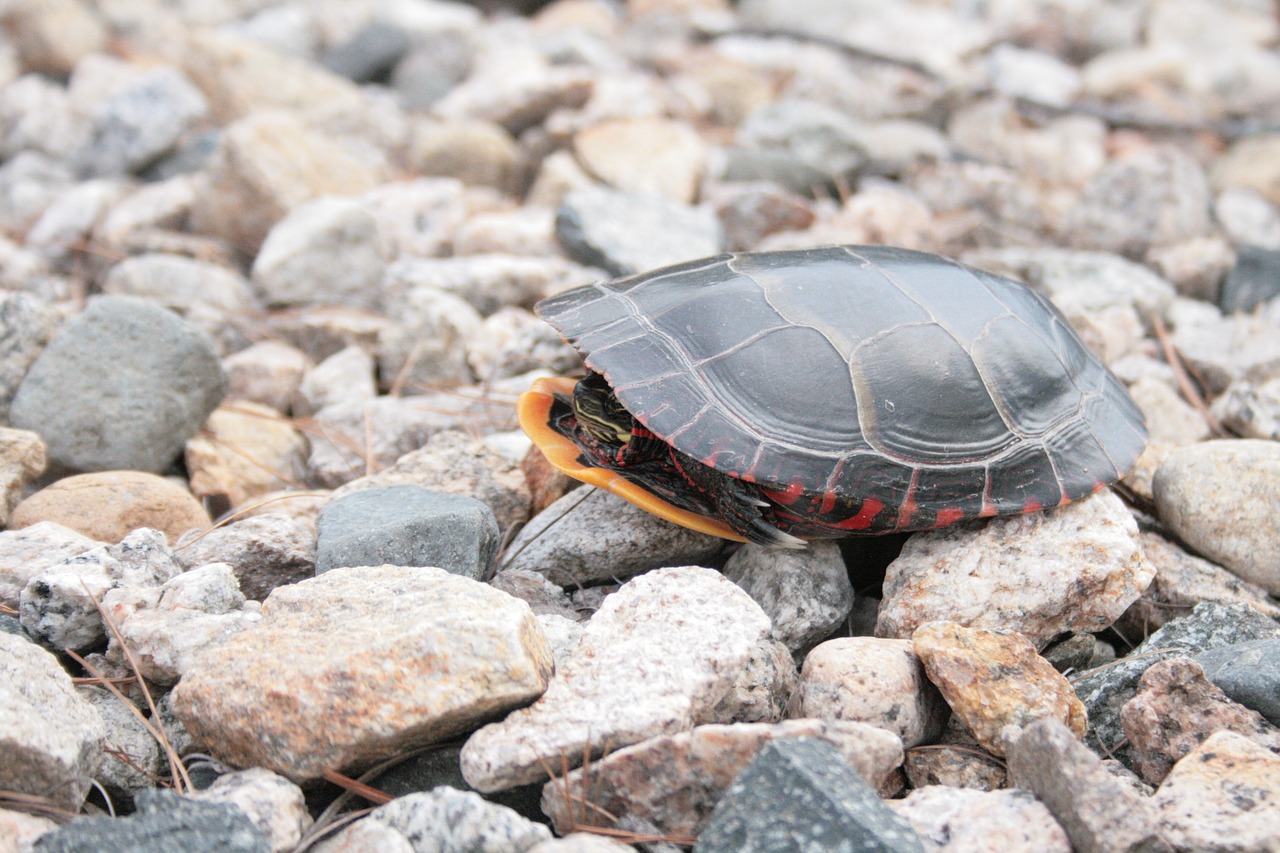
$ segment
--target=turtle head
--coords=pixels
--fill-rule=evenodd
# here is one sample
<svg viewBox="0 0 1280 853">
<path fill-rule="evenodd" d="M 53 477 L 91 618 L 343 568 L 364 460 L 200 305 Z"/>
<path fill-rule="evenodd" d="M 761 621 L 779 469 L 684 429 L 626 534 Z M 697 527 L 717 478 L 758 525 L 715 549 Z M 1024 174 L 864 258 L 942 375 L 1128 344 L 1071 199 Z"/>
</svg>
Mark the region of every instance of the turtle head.
<svg viewBox="0 0 1280 853">
<path fill-rule="evenodd" d="M 598 441 L 608 445 L 626 445 L 632 437 L 633 417 L 619 402 L 603 376 L 594 372 L 578 382 L 574 388 L 572 406 L 579 425 Z"/>
</svg>

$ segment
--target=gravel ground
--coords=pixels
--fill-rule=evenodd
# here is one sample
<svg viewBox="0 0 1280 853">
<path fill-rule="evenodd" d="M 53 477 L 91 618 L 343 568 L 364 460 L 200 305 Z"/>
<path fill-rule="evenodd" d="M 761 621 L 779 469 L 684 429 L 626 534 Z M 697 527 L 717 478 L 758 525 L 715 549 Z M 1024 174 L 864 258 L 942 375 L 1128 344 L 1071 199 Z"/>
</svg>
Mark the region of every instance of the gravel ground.
<svg viewBox="0 0 1280 853">
<path fill-rule="evenodd" d="M 894 0 L 584 0 L 476 6 L 439 0 L 0 0 L 0 845 L 0 851 L 673 851 L 1280 851 L 1280 180 L 1280 16 L 1267 0 Z M 885 244 L 938 253 L 1024 282 L 1054 302 L 1144 411 L 1151 443 L 1119 486 L 1052 511 L 897 537 L 772 550 L 687 531 L 553 472 L 514 423 L 514 399 L 536 379 L 575 371 L 581 358 L 530 310 L 543 296 L 703 255 L 830 244 Z"/>
</svg>

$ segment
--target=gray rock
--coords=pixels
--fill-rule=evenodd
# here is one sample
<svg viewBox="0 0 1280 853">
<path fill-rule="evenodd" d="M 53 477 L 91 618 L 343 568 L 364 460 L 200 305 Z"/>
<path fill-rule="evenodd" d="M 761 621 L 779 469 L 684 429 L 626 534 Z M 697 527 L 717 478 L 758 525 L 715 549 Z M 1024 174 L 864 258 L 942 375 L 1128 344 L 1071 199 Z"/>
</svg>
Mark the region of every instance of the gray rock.
<svg viewBox="0 0 1280 853">
<path fill-rule="evenodd" d="M 1200 664 L 1209 680 L 1236 702 L 1260 713 L 1275 725 L 1280 726 L 1280 638 L 1259 640 L 1220 647 L 1196 654 L 1193 659 Z"/>
<path fill-rule="evenodd" d="M 156 778 L 160 778 L 165 770 L 165 761 L 157 741 L 137 717 L 115 696 L 103 687 L 82 686 L 77 689 L 80 695 L 96 708 L 105 726 L 104 752 L 95 775 L 95 780 L 104 786 L 117 804 L 131 804 L 137 792 L 154 787 Z"/>
<path fill-rule="evenodd" d="M 91 176 L 116 176 L 139 172 L 173 149 L 182 137 L 207 115 L 209 106 L 201 92 L 178 69 L 162 66 L 139 75 L 138 79 L 96 106 L 91 117 L 91 136 L 77 157 L 84 174 Z"/>
<path fill-rule="evenodd" d="M 592 281 L 591 275 L 581 267 L 561 258 L 529 257 L 497 252 L 485 252 L 449 258 L 402 258 L 389 265 L 383 282 L 384 298 L 393 302 L 400 295 L 419 287 L 427 287 L 447 292 L 468 302 L 481 314 L 487 316 L 505 306 L 517 305 L 531 306 L 546 295 Z"/>
<path fill-rule="evenodd" d="M 861 130 L 858 123 L 842 111 L 815 101 L 789 99 L 776 102 L 757 110 L 738 129 L 735 143 L 746 148 L 784 154 L 820 175 L 819 184 L 840 176 L 849 177 L 865 163 L 865 154 L 860 140 Z M 814 185 L 804 186 L 785 184 L 790 189 L 806 193 Z"/>
<path fill-rule="evenodd" d="M 225 266 L 172 254 L 148 253 L 127 258 L 111 268 L 102 282 L 103 292 L 141 297 L 185 316 L 191 314 L 198 306 L 225 312 L 252 312 L 259 307 L 248 281 L 237 272 Z"/>
<path fill-rule="evenodd" d="M 415 44 L 394 68 L 391 77 L 391 85 L 399 95 L 406 109 L 425 110 L 442 98 L 470 72 L 475 49 L 470 40 L 458 37 L 456 33 L 438 33 L 418 37 Z"/>
<path fill-rule="evenodd" d="M 23 529 L 0 531 L 0 605 L 16 609 L 23 589 L 31 579 L 45 569 L 97 547 L 100 543 L 54 522 L 41 522 Z"/>
<path fill-rule="evenodd" d="M 196 800 L 233 805 L 244 812 L 258 829 L 269 839 L 273 853 L 282 853 L 293 850 L 300 840 L 302 833 L 314 823 L 307 809 L 303 791 L 297 786 L 283 777 L 261 768 L 250 768 L 221 775 L 207 788 L 190 795 Z"/>
<path fill-rule="evenodd" d="M 313 366 L 307 355 L 297 348 L 275 341 L 268 340 L 257 343 L 224 359 L 223 365 L 228 375 L 229 386 L 228 397 L 258 403 L 282 413 L 289 413 L 303 378 Z"/>
<path fill-rule="evenodd" d="M 1236 264 L 1223 283 L 1218 303 L 1224 313 L 1249 312 L 1280 294 L 1280 249 L 1267 249 L 1248 245 L 1239 247 L 1236 256 Z"/>
<path fill-rule="evenodd" d="M 1228 188 L 1219 193 L 1214 202 L 1214 216 L 1232 242 L 1240 247 L 1249 246 L 1271 250 L 1280 249 L 1280 212 L 1265 199 L 1253 190 L 1234 188 Z"/>
<path fill-rule="evenodd" d="M 0 227 L 8 233 L 15 233 L 29 227 L 34 219 L 40 216 L 61 192 L 71 185 L 73 178 L 72 170 L 61 161 L 34 151 L 22 151 L 0 165 Z"/>
<path fill-rule="evenodd" d="M 747 544 L 734 553 L 725 564 L 722 573 L 749 593 L 772 619 L 771 636 L 781 641 L 794 653 L 804 650 L 827 637 L 844 622 L 853 605 L 854 593 L 838 546 L 830 542 L 818 542 L 803 550 L 787 550 Z"/>
<path fill-rule="evenodd" d="M 1182 618 L 1169 622 L 1152 634 L 1124 659 L 1115 664 L 1082 674 L 1072 681 L 1078 697 L 1084 703 L 1090 724 L 1090 737 L 1100 751 L 1110 755 L 1123 743 L 1124 731 L 1119 716 L 1122 706 L 1136 694 L 1140 677 L 1152 664 L 1176 656 L 1191 656 L 1204 651 L 1254 640 L 1280 639 L 1280 624 L 1244 604 L 1227 605 L 1214 602 L 1203 602 Z"/>
<path fill-rule="evenodd" d="M 329 48 L 320 58 L 321 64 L 330 71 L 358 83 L 372 82 L 388 74 L 411 47 L 410 35 L 402 28 L 386 21 L 375 19 L 363 26 L 344 41 Z"/>
<path fill-rule="evenodd" d="M 601 188 L 586 188 L 568 193 L 556 217 L 557 234 L 569 255 L 581 263 L 602 268 L 614 275 L 627 275 L 679 262 L 716 254 L 724 245 L 723 231 L 713 211 L 689 206 L 657 196 L 642 195 Z"/>
<path fill-rule="evenodd" d="M 241 810 L 229 804 L 204 802 L 179 795 L 167 789 L 152 789 L 138 793 L 136 814 L 121 818 L 95 817 L 81 818 L 39 838 L 33 848 L 38 853 L 77 853 L 88 850 L 111 850 L 126 853 L 170 853 L 175 850 L 216 850 L 228 853 L 268 853 L 271 849 L 267 839 Z"/>
<path fill-rule="evenodd" d="M 488 802 L 477 793 L 441 786 L 429 792 L 409 794 L 374 810 L 368 818 L 386 825 L 413 841 L 415 851 L 497 851 L 523 853 L 537 843 L 551 839 L 551 832 L 546 826 L 529 821 L 507 807 Z"/>
<path fill-rule="evenodd" d="M 1280 309 L 1274 308 L 1254 313 L 1223 316 L 1201 302 L 1179 305 L 1176 313 L 1171 312 L 1172 340 L 1178 352 L 1203 383 L 1208 396 L 1217 396 L 1233 382 L 1240 381 L 1262 384 L 1280 377 Z"/>
<path fill-rule="evenodd" d="M 60 318 L 60 313 L 42 300 L 22 292 L 0 291 L 0 423 L 9 422 L 10 406 L 13 397 L 30 367 L 56 332 Z"/>
<path fill-rule="evenodd" d="M 298 386 L 297 393 L 292 405 L 294 415 L 298 417 L 309 417 L 329 405 L 345 402 L 364 402 L 377 396 L 375 377 L 375 360 L 368 351 L 358 346 L 348 346 L 322 360 L 305 374 Z"/>
<path fill-rule="evenodd" d="M 1244 438 L 1250 438 L 1280 441 L 1280 377 L 1258 385 L 1245 381 L 1234 382 L 1211 404 L 1210 411 L 1227 429 Z"/>
<path fill-rule="evenodd" d="M 226 379 L 208 337 L 172 312 L 135 297 L 106 296 L 93 300 L 84 312 L 65 323 L 31 368 L 14 398 L 10 416 L 14 424 L 40 432 L 52 461 L 70 468 L 90 471 L 123 469 L 158 472 L 166 469 L 225 395 Z"/>
<path fill-rule="evenodd" d="M 393 485 L 353 492 L 332 500 L 320 511 L 315 569 L 318 575 L 337 567 L 378 565 L 433 566 L 470 578 L 480 579 L 496 557 L 500 540 L 498 522 L 487 505 L 474 498 L 434 491 L 416 485 Z"/>
<path fill-rule="evenodd" d="M 79 694 L 55 657 L 23 637 L 9 633 L 0 633 L 0 748 L 6 759 L 0 763 L 0 789 L 45 797 L 73 813 L 81 807 L 101 755 L 106 729 L 99 712 Z"/>
<path fill-rule="evenodd" d="M 388 300 L 387 311 L 399 321 L 382 329 L 377 346 L 378 371 L 384 385 L 419 392 L 472 382 L 472 375 L 467 361 L 466 342 L 480 329 L 481 315 L 465 300 L 456 295 L 427 286 L 418 286 Z"/>
<path fill-rule="evenodd" d="M 875 790 L 855 772 L 834 746 L 814 738 L 799 738 L 768 743 L 734 782 L 714 809 L 708 824 L 694 848 L 694 853 L 772 853 L 783 850 L 853 853 L 857 851 L 924 852 L 924 845 L 909 824 L 881 801 Z"/>
<path fill-rule="evenodd" d="M 231 566 L 242 593 L 247 599 L 261 601 L 276 587 L 290 584 L 315 575 L 315 538 L 309 527 L 296 519 L 280 513 L 265 513 L 211 529 L 196 537 L 189 537 L 176 546 L 177 557 L 190 569 L 213 563 L 224 563 Z"/>
</svg>

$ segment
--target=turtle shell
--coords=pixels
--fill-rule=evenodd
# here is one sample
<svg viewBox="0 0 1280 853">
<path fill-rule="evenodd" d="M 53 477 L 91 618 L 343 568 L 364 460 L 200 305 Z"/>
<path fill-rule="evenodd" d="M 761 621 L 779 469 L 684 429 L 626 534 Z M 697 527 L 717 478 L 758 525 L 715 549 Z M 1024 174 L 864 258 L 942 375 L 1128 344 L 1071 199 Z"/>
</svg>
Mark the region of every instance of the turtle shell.
<svg viewBox="0 0 1280 853">
<path fill-rule="evenodd" d="M 707 466 L 829 512 L 833 503 L 848 507 L 850 533 L 921 529 L 962 519 L 1032 511 L 1083 497 L 1126 474 L 1147 442 L 1142 414 L 1119 381 L 1083 344 L 1058 310 L 1039 294 L 1016 282 L 928 253 L 881 246 L 842 246 L 800 250 L 722 255 L 572 290 L 541 301 L 536 311 L 581 352 L 588 367 L 604 376 L 620 402 L 638 421 L 669 444 Z"/>
</svg>

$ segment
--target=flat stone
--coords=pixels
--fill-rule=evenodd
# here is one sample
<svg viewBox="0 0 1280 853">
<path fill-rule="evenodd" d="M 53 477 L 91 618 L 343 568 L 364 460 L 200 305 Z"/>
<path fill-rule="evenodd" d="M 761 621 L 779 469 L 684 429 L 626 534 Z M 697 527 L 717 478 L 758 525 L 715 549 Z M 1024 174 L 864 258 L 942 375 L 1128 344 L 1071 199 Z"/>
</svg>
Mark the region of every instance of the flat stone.
<svg viewBox="0 0 1280 853">
<path fill-rule="evenodd" d="M 697 836 L 703 831 L 717 801 L 766 744 L 792 738 L 816 738 L 831 744 L 862 778 L 881 791 L 890 787 L 892 773 L 902 764 L 902 741 L 887 731 L 859 723 L 808 719 L 766 724 L 702 725 L 678 734 L 658 737 L 612 752 L 588 765 L 545 783 L 541 807 L 562 835 L 575 825 L 614 828 L 627 816 L 641 816 L 664 835 Z M 584 797 L 592 805 L 584 812 Z"/>
<path fill-rule="evenodd" d="M 969 789 L 951 789 L 936 785 L 911 791 L 904 799 L 887 801 L 897 816 L 904 817 L 927 845 L 945 839 L 943 844 L 928 849 L 969 849 L 1041 851 L 1045 853 L 1073 853 L 1073 848 L 1063 828 L 1044 805 L 1029 792 L 1020 790 L 981 791 Z"/>
<path fill-rule="evenodd" d="M 1179 657 L 1155 663 L 1144 672 L 1140 680 L 1137 694 L 1124 705 L 1121 711 L 1121 721 L 1131 749 L 1134 769 L 1144 781 L 1157 786 L 1178 761 L 1218 731 L 1235 732 L 1274 752 L 1280 753 L 1280 731 L 1257 712 L 1231 701 L 1224 692 L 1210 682 L 1199 665 L 1190 659 Z"/>
<path fill-rule="evenodd" d="M 282 413 L 289 413 L 303 378 L 314 366 L 308 356 L 299 349 L 276 341 L 262 341 L 223 359 L 223 366 L 228 376 L 228 398 L 258 403 Z"/>
<path fill-rule="evenodd" d="M 325 768 L 356 770 L 403 751 L 452 737 L 511 707 L 526 704 L 544 691 L 552 668 L 550 651 L 526 604 L 481 584 L 435 568 L 385 566 L 335 569 L 315 578 L 277 589 L 263 602 L 263 622 L 205 653 L 174 691 L 174 711 L 195 739 L 221 759 L 240 766 L 263 766 L 297 781 L 319 778 Z M 320 730 L 312 724 L 318 718 L 330 721 Z M 283 659 L 277 652 L 281 647 L 295 650 Z M 385 700 L 391 693 L 401 698 L 393 704 Z"/>
<path fill-rule="evenodd" d="M 1280 500 L 1280 447 L 1275 442 L 1243 439 L 1205 442 L 1171 452 L 1156 472 L 1153 488 L 1159 515 L 1186 544 L 1245 580 L 1258 584 L 1273 594 L 1280 594 L 1280 532 L 1270 522 L 1269 508 Z"/>
<path fill-rule="evenodd" d="M 1233 732 L 1220 732 L 1213 735 L 1176 764 L 1151 801 L 1158 814 L 1161 834 L 1177 849 L 1224 853 L 1248 853 L 1280 847 L 1280 756 Z"/>
<path fill-rule="evenodd" d="M 693 128 L 682 122 L 659 117 L 627 117 L 602 121 L 583 130 L 574 136 L 573 147 L 579 161 L 587 171 L 614 188 L 628 192 L 654 194 L 685 203 L 695 203 L 707 156 L 706 146 Z"/>
<path fill-rule="evenodd" d="M 218 513 L 239 506 L 265 494 L 306 482 L 307 439 L 281 412 L 264 405 L 248 401 L 235 401 L 221 406 L 211 412 L 201 432 L 187 442 L 184 457 L 193 494 L 204 501 Z"/>
<path fill-rule="evenodd" d="M 105 296 L 92 300 L 85 311 L 65 323 L 31 367 L 14 398 L 10 414 L 14 426 L 36 430 L 45 441 L 50 461 L 73 469 L 93 471 L 119 469 L 158 472 L 168 467 L 225 394 L 227 383 L 210 340 L 195 327 L 169 311 L 135 297 Z"/>
<path fill-rule="evenodd" d="M 71 680 L 54 656 L 21 636 L 0 632 L 0 727 L 0 745 L 6 757 L 0 765 L 0 789 L 44 797 L 72 812 L 80 810 L 101 754 L 107 731 L 98 711 L 76 692 Z"/>
<path fill-rule="evenodd" d="M 1057 721 L 1045 719 L 1032 723 L 1005 743 L 1011 784 L 1031 791 L 1049 810 L 1066 831 L 1074 848 L 1081 853 L 1170 853 L 1169 845 L 1160 840 L 1155 811 L 1148 800 L 1107 770 L 1098 756 L 1084 745 L 1073 732 Z"/>
<path fill-rule="evenodd" d="M 372 811 L 367 819 L 386 825 L 413 842 L 413 849 L 441 850 L 510 851 L 514 853 L 523 853 L 536 844 L 551 839 L 550 830 L 543 825 L 523 818 L 510 808 L 486 801 L 478 794 L 443 786 L 427 792 L 408 794 Z"/>
<path fill-rule="evenodd" d="M 1038 719 L 1054 719 L 1065 724 L 1081 738 L 1089 726 L 1084 707 L 1065 678 L 1035 652 L 1035 648 L 1022 636 L 962 627 L 956 623 L 934 622 L 919 627 L 912 636 L 912 647 L 924 666 L 926 672 L 958 717 L 963 720 L 981 745 L 995 755 L 1003 755 L 1002 732 L 1007 726 L 1024 726 Z"/>
<path fill-rule="evenodd" d="M 10 529 L 20 529 L 42 522 L 54 522 L 95 540 L 112 543 L 118 542 L 131 532 L 143 527 L 161 530 L 172 542 L 191 529 L 205 530 L 210 526 L 209 516 L 190 492 L 164 478 L 151 474 L 133 471 L 106 471 L 63 478 L 39 491 L 18 505 L 10 518 Z"/>
<path fill-rule="evenodd" d="M 247 280 L 238 272 L 220 264 L 161 252 L 151 252 L 126 258 L 110 268 L 101 284 L 103 291 L 110 294 L 133 296 L 144 298 L 184 316 L 190 315 L 200 307 L 229 312 L 252 312 L 260 307 Z"/>
<path fill-rule="evenodd" d="M 1233 700 L 1260 713 L 1274 725 L 1280 726 L 1280 640 L 1270 639 L 1225 646 L 1200 653 L 1193 658 L 1204 670 L 1207 678 Z"/>
<path fill-rule="evenodd" d="M 830 639 L 814 648 L 804 659 L 798 683 L 787 708 L 787 717 L 853 721 L 880 727 L 899 736 L 907 748 L 936 741 L 950 712 L 942 696 L 928 679 L 921 661 L 912 650 L 911 641 L 860 637 Z"/>
<path fill-rule="evenodd" d="M 1019 632 L 1040 646 L 1063 632 L 1099 631 L 1112 624 L 1149 584 L 1155 572 L 1142 555 L 1135 522 L 1119 497 L 1105 491 L 1053 511 L 996 519 L 976 530 L 962 526 L 913 535 L 888 570 L 876 630 L 877 636 L 907 638 L 920 624 L 944 618 L 973 627 Z"/>
<path fill-rule="evenodd" d="M 721 571 L 751 595 L 770 617 L 773 625 L 771 635 L 796 653 L 806 650 L 829 635 L 844 623 L 853 605 L 854 593 L 838 546 L 830 542 L 816 542 L 803 550 L 787 550 L 747 544 L 734 553 Z"/>
<path fill-rule="evenodd" d="M 585 756 L 620 748 L 653 737 L 677 732 L 700 723 L 720 722 L 709 717 L 756 645 L 768 634 L 768 618 L 744 592 L 713 570 L 695 567 L 662 568 L 631 580 L 608 598 L 587 625 L 575 653 L 557 672 L 547 691 L 536 703 L 474 733 L 462 749 L 462 768 L 469 785 L 486 792 L 546 779 L 547 768 L 566 760 L 575 767 Z"/>
<path fill-rule="evenodd" d="M 497 520 L 487 505 L 473 498 L 433 491 L 416 485 L 391 485 L 352 492 L 329 500 L 319 515 L 316 560 L 317 575 L 344 566 L 396 565 L 401 566 L 433 566 L 476 580 L 486 573 L 497 554 L 500 536 Z"/>
<path fill-rule="evenodd" d="M 908 822 L 893 812 L 831 745 L 811 737 L 771 742 L 763 747 L 723 795 L 693 850 L 697 853 L 763 853 L 791 849 L 818 850 L 845 853 L 861 850 L 892 851 L 924 851 L 925 847 Z"/>
</svg>

